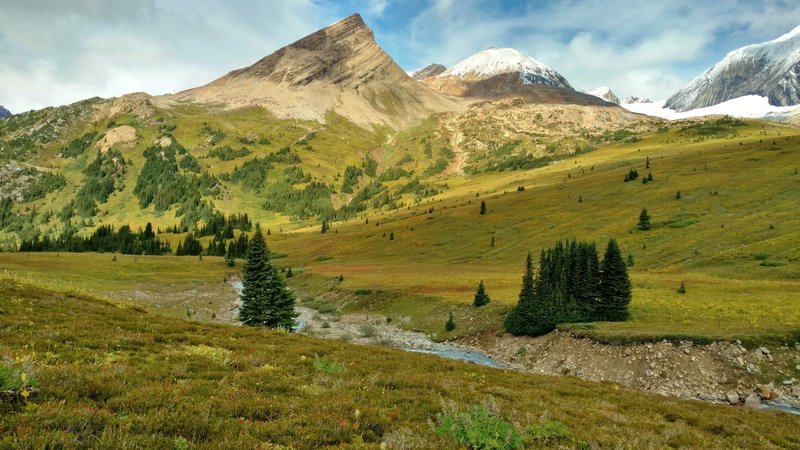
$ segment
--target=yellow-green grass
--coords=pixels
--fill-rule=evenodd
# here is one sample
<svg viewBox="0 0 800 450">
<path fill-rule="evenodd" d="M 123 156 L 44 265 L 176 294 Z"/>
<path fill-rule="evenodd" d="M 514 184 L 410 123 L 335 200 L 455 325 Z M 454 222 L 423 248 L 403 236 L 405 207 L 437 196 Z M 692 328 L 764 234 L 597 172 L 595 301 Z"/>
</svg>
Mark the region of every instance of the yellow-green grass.
<svg viewBox="0 0 800 450">
<path fill-rule="evenodd" d="M 522 428 L 549 418 L 567 426 L 569 435 L 554 442 L 530 442 L 529 447 L 576 446 L 591 448 L 626 446 L 633 448 L 797 448 L 800 417 L 777 412 L 757 411 L 642 394 L 608 383 L 591 383 L 568 377 L 546 377 L 488 368 L 385 348 L 359 346 L 256 328 L 245 328 L 188 322 L 115 305 L 78 294 L 65 294 L 0 280 L 0 362 L 24 373 L 38 391 L 28 398 L 4 396 L 0 404 L 0 448 L 195 448 L 379 448 L 382 442 L 393 448 L 412 445 L 416 448 L 454 448 L 459 444 L 434 431 L 432 424 L 451 401 L 461 410 L 486 402 L 496 405 L 498 415 Z"/>
<path fill-rule="evenodd" d="M 450 304 L 468 305 L 479 280 L 483 278 L 494 301 L 510 306 L 516 301 L 525 254 L 550 246 L 559 239 L 577 238 L 596 241 L 601 252 L 610 237 L 618 239 L 624 253 L 634 256 L 632 319 L 625 324 L 600 324 L 590 332 L 595 336 L 614 340 L 631 338 L 690 337 L 697 339 L 772 339 L 793 342 L 800 327 L 800 177 L 793 172 L 800 163 L 800 137 L 797 129 L 754 123 L 735 129 L 737 136 L 696 141 L 677 132 L 657 133 L 635 143 L 612 145 L 542 169 L 448 179 L 452 189 L 434 200 L 391 212 L 370 215 L 368 224 L 361 219 L 333 225 L 336 233 L 322 235 L 312 232 L 272 237 L 273 248 L 290 255 L 286 262 L 328 277 L 344 274 L 343 290 L 367 289 L 391 291 L 393 296 L 428 296 Z M 634 167 L 644 176 L 652 172 L 655 180 L 643 186 L 640 180 L 623 184 L 623 176 Z M 648 207 L 655 228 L 646 232 L 635 228 L 642 207 Z M 490 213 L 481 217 L 478 213 L 480 201 L 486 200 Z M 687 284 L 687 295 L 676 294 L 682 280 Z M 649 155 L 652 168 L 643 168 Z M 516 192 L 516 186 L 525 186 L 525 192 Z M 680 189 L 682 199 L 674 199 Z"/>
<path fill-rule="evenodd" d="M 99 297 L 125 302 L 176 317 L 183 317 L 190 314 L 193 319 L 209 321 L 217 314 L 230 308 L 236 298 L 236 293 L 225 280 L 238 271 L 227 267 L 221 257 L 172 257 L 140 256 L 105 253 L 0 253 L 0 278 L 16 280 L 49 289 L 89 294 Z"/>
<path fill-rule="evenodd" d="M 723 128 L 719 135 L 708 137 L 684 130 L 690 123 L 673 124 L 667 131 L 644 136 L 640 141 L 607 145 L 540 169 L 464 176 L 434 176 L 433 181 L 446 182 L 450 188 L 435 198 L 391 212 L 367 211 L 369 225 L 361 217 L 333 225 L 335 231 L 321 236 L 313 220 L 300 222 L 260 209 L 264 199 L 233 186 L 230 200 L 213 200 L 223 212 L 246 212 L 273 232 L 269 242 L 275 251 L 290 255 L 282 263 L 323 280 L 343 274 L 346 280 L 336 287 L 338 297 L 358 289 L 381 291 L 369 306 L 402 316 L 403 305 L 429 305 L 441 314 L 425 314 L 422 306 L 409 307 L 413 327 L 440 334 L 448 308 L 465 311 L 481 278 L 498 308 L 475 328 L 499 328 L 503 312 L 515 303 L 525 255 L 550 246 L 559 239 L 576 238 L 596 241 L 601 252 L 610 237 L 617 238 L 625 254 L 634 256 L 632 320 L 623 324 L 599 324 L 587 332 L 597 337 L 616 340 L 690 336 L 700 339 L 790 340 L 800 327 L 797 300 L 800 286 L 800 177 L 794 173 L 800 164 L 800 129 L 750 120 L 743 126 Z M 261 128 L 278 127 L 286 140 L 299 139 L 313 129 L 318 135 L 309 141 L 314 151 L 295 145 L 302 158 L 325 157 L 327 162 L 301 166 L 318 176 L 332 178 L 330 163 L 352 164 L 376 150 L 390 164 L 406 152 L 421 161 L 425 138 L 431 142 L 435 153 L 442 142 L 436 132 L 437 120 L 434 116 L 414 128 L 388 137 L 383 131 L 371 134 L 331 114 L 326 125 L 278 120 L 259 108 L 246 109 L 209 115 L 206 111 L 162 111 L 167 122 L 179 125 L 174 134 L 189 146 L 200 144 L 199 129 L 203 122 L 229 132 L 225 142 L 236 146 L 236 136 L 261 133 Z M 154 218 L 151 210 L 139 211 L 132 191 L 135 179 L 129 174 L 125 189 L 101 207 L 110 211 L 104 223 L 142 225 L 148 221 L 161 228 L 177 223 L 173 210 Z M 644 232 L 635 228 L 642 207 L 649 209 L 655 229 Z M 327 295 L 326 283 L 310 283 L 307 296 Z M 634 167 L 641 173 L 638 181 L 622 183 L 623 176 Z M 131 150 L 133 166 L 144 164 L 139 150 Z M 152 141 L 156 127 L 150 126 L 140 146 Z M 482 216 L 477 213 L 482 199 L 487 202 L 489 214 Z M 641 179 L 651 170 L 655 180 L 643 186 Z M 684 280 L 688 293 L 680 297 L 675 291 Z M 183 235 L 164 235 L 176 245 Z M 644 169 L 646 156 L 651 159 L 651 169 Z M 68 189 L 57 197 L 68 199 Z M 679 189 L 683 198 L 674 199 Z"/>
</svg>

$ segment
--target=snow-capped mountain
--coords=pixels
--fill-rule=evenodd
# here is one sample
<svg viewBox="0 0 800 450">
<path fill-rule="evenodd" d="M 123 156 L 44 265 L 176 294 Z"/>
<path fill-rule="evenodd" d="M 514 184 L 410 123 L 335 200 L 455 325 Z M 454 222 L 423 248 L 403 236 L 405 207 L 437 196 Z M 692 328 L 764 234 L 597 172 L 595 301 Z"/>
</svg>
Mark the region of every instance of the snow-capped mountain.
<svg viewBox="0 0 800 450">
<path fill-rule="evenodd" d="M 0 118 L 4 118 L 10 116 L 11 114 L 11 112 L 1 105 L 0 106 Z"/>
<path fill-rule="evenodd" d="M 572 89 L 570 83 L 558 72 L 546 65 L 512 48 L 490 48 L 473 55 L 455 65 L 438 76 L 443 77 L 458 77 L 473 80 L 486 79 L 502 74 L 519 73 L 519 79 L 522 84 L 541 84 Z"/>
<path fill-rule="evenodd" d="M 600 98 L 608 102 L 613 103 L 619 105 L 620 101 L 618 97 L 613 93 L 609 87 L 605 86 L 602 86 L 597 88 L 589 90 L 582 90 L 581 92 Z"/>
<path fill-rule="evenodd" d="M 552 68 L 514 49 L 508 48 L 490 48 L 469 57 L 436 76 L 427 77 L 419 81 L 440 92 L 457 97 L 491 99 L 514 97 L 529 103 L 569 104 L 611 106 L 609 102 L 597 97 L 576 91 L 564 77 Z"/>
<path fill-rule="evenodd" d="M 408 72 L 409 76 L 417 80 L 421 80 L 430 77 L 439 75 L 448 69 L 444 66 L 437 63 L 433 63 L 423 68 Z"/>
<path fill-rule="evenodd" d="M 774 40 L 737 49 L 727 54 L 724 59 L 698 76 L 667 100 L 666 107 L 678 111 L 687 111 L 710 106 L 743 96 L 752 95 L 767 97 L 772 106 L 787 106 L 800 104 L 800 25 L 790 32 Z"/>
<path fill-rule="evenodd" d="M 651 99 L 644 97 L 641 98 L 636 96 L 630 95 L 626 97 L 622 104 L 641 104 L 654 103 Z"/>
</svg>

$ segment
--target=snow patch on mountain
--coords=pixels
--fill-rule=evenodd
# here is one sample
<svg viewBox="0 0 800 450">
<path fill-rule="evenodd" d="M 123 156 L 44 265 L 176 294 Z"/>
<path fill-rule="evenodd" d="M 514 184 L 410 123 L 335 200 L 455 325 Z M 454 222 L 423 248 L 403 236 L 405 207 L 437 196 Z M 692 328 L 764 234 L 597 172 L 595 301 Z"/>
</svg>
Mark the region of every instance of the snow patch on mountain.
<svg viewBox="0 0 800 450">
<path fill-rule="evenodd" d="M 767 97 L 752 95 L 744 96 L 711 106 L 683 112 L 676 111 L 665 106 L 666 100 L 649 103 L 622 103 L 622 107 L 633 112 L 659 117 L 669 120 L 675 120 L 712 115 L 726 115 L 744 118 L 762 118 L 779 121 L 783 118 L 800 112 L 800 105 L 790 106 L 775 106 L 770 104 Z"/>
<path fill-rule="evenodd" d="M 542 84 L 568 88 L 572 88 L 564 77 L 548 66 L 512 48 L 490 48 L 473 55 L 455 65 L 438 76 L 441 77 L 468 77 L 489 78 L 497 75 L 509 73 L 520 73 L 520 81 L 524 84 Z"/>
<path fill-rule="evenodd" d="M 618 97 L 613 93 L 609 87 L 605 86 L 602 86 L 597 88 L 588 90 L 582 90 L 581 92 L 600 98 L 611 103 L 619 105 L 620 101 Z"/>
</svg>

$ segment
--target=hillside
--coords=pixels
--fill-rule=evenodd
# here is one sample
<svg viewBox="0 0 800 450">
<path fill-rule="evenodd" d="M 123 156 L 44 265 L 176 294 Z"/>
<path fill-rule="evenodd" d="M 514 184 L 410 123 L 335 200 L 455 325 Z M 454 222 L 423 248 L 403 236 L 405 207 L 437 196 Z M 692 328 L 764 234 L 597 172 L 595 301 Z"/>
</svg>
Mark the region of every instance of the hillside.
<svg viewBox="0 0 800 450">
<path fill-rule="evenodd" d="M 487 434 L 497 420 L 517 429 L 532 448 L 613 446 L 622 440 L 641 447 L 700 446 L 707 448 L 789 448 L 800 444 L 795 433 L 800 417 L 777 413 L 742 411 L 725 407 L 644 395 L 607 383 L 588 383 L 573 379 L 527 375 L 377 347 L 365 347 L 260 329 L 212 325 L 172 319 L 76 294 L 48 291 L 5 280 L 0 282 L 0 338 L 4 388 L 33 391 L 26 399 L 4 391 L 0 406 L 0 447 L 49 447 L 248 448 L 421 448 L 457 446 L 457 440 L 440 425 L 456 419 L 459 411 L 483 411 L 492 419 L 472 425 L 474 431 Z"/>
</svg>

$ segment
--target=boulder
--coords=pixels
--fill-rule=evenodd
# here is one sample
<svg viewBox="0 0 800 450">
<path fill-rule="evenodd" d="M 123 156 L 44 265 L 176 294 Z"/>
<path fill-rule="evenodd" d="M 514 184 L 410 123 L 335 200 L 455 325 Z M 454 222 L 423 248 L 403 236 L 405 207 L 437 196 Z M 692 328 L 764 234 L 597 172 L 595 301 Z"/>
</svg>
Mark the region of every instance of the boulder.
<svg viewBox="0 0 800 450">
<path fill-rule="evenodd" d="M 759 397 L 756 393 L 750 393 L 745 400 L 744 405 L 747 408 L 754 409 L 758 409 L 760 406 L 761 401 Z"/>
<path fill-rule="evenodd" d="M 755 391 L 761 399 L 766 400 L 770 399 L 774 387 L 772 384 L 764 385 L 766 384 L 757 385 Z"/>
<path fill-rule="evenodd" d="M 728 392 L 730 393 L 726 394 L 726 398 L 729 404 L 732 405 L 737 405 L 741 403 L 741 399 L 738 393 L 736 392 Z"/>
</svg>

